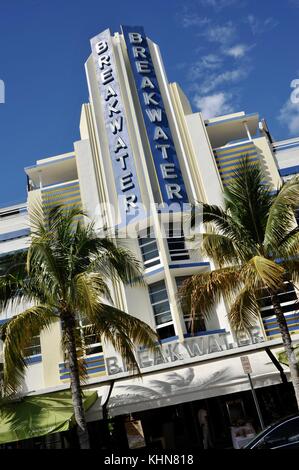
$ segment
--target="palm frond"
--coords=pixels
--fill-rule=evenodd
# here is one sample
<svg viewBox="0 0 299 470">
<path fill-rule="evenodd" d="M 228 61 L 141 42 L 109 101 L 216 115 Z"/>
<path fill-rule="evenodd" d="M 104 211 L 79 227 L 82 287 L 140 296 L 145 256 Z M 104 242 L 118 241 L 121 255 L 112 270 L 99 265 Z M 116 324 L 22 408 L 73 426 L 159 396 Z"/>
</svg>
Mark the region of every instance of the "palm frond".
<svg viewBox="0 0 299 470">
<path fill-rule="evenodd" d="M 285 260 L 298 256 L 299 252 L 299 228 L 297 225 L 296 227 L 285 234 L 285 235 L 279 244 L 278 248 L 274 253 L 274 248 L 273 250 L 273 254 L 285 259 Z"/>
<path fill-rule="evenodd" d="M 213 227 L 209 227 L 207 232 L 202 235 L 202 242 L 200 248 L 202 254 L 212 259 L 215 263 L 221 267 L 225 265 L 239 263 L 240 257 L 238 246 L 235 245 L 234 241 L 226 236 L 216 233 Z"/>
<path fill-rule="evenodd" d="M 273 202 L 269 211 L 269 214 L 265 231 L 265 246 L 268 252 L 273 252 L 273 249 L 277 249 L 287 233 L 296 227 L 295 212 L 298 206 L 299 194 L 299 176 L 297 175 L 287 182 L 283 184 L 277 194 L 273 199 Z"/>
<path fill-rule="evenodd" d="M 257 302 L 255 292 L 247 289 L 245 286 L 239 293 L 233 303 L 230 307 L 229 311 L 228 316 L 229 321 L 233 329 L 237 331 L 249 331 L 251 327 L 255 325 L 259 317 L 260 311 L 259 306 Z"/>
<path fill-rule="evenodd" d="M 53 312 L 53 307 L 46 305 L 39 305 L 30 307 L 22 313 L 12 318 L 0 328 L 1 332 L 1 336 L 4 342 L 4 390 L 8 393 L 17 391 L 22 382 L 26 365 L 26 356 L 25 358 L 26 348 L 29 347 L 33 337 L 40 334 L 43 329 L 47 329 L 58 318 Z"/>
<path fill-rule="evenodd" d="M 241 270 L 239 266 L 233 266 L 217 269 L 212 271 L 194 275 L 187 279 L 182 285 L 179 290 L 179 295 L 182 300 L 189 299 L 192 310 L 191 312 L 192 316 L 196 316 L 196 312 L 201 312 L 201 315 L 208 316 L 213 312 L 215 307 L 223 297 L 227 302 L 231 303 L 235 294 L 243 285 L 240 275 Z"/>
<path fill-rule="evenodd" d="M 71 288 L 72 289 L 71 296 L 73 304 L 73 308 L 81 312 L 85 312 L 88 314 L 92 315 L 93 309 L 98 307 L 99 300 L 104 299 L 112 301 L 109 289 L 101 274 L 96 272 L 82 272 L 75 277 L 72 283 Z"/>
<path fill-rule="evenodd" d="M 152 350 L 156 348 L 158 339 L 156 333 L 148 324 L 133 316 L 110 305 L 98 303 L 98 307 L 91 312 L 88 316 L 95 328 L 95 331 L 105 340 L 110 342 L 115 349 L 125 361 L 129 369 L 140 370 L 136 360 L 135 353 L 137 345 Z"/>
<path fill-rule="evenodd" d="M 286 271 L 282 266 L 273 261 L 262 256 L 254 256 L 250 261 L 243 266 L 241 274 L 241 278 L 248 289 L 252 290 L 259 289 L 264 287 L 268 288 L 273 291 L 275 291 L 283 287 L 283 283 L 285 278 Z"/>
<path fill-rule="evenodd" d="M 91 260 L 88 270 L 99 271 L 106 277 L 114 279 L 118 279 L 127 284 L 131 285 L 143 283 L 141 263 L 130 251 L 120 246 L 116 246 L 114 242 L 106 238 L 98 239 L 98 255 Z"/>
<path fill-rule="evenodd" d="M 224 201 L 225 207 L 231 216 L 235 224 L 239 226 L 246 235 L 244 242 L 250 240 L 254 241 L 258 246 L 262 246 L 264 239 L 264 235 L 268 218 L 268 214 L 272 203 L 273 198 L 269 186 L 263 183 L 264 176 L 259 163 L 250 161 L 246 155 L 238 162 L 238 166 L 231 179 L 223 191 Z"/>
</svg>

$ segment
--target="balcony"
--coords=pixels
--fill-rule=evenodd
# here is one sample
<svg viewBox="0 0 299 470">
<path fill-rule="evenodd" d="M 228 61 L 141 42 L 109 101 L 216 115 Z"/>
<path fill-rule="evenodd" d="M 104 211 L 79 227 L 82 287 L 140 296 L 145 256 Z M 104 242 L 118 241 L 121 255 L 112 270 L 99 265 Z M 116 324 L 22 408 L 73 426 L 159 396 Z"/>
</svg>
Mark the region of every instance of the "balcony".
<svg viewBox="0 0 299 470">
<path fill-rule="evenodd" d="M 275 154 L 280 175 L 285 181 L 289 179 L 294 175 L 299 173 L 299 164 L 298 166 L 299 158 L 299 138 L 295 138 L 286 140 L 282 141 L 272 143 L 273 150 Z"/>
<path fill-rule="evenodd" d="M 73 153 L 69 153 L 60 156 L 37 161 L 37 164 L 26 168 L 25 169 L 28 179 L 28 191 L 39 189 L 49 186 L 78 179 L 75 155 Z"/>
<path fill-rule="evenodd" d="M 242 139 L 235 142 L 231 142 L 223 147 L 214 148 L 214 154 L 219 173 L 222 180 L 224 187 L 232 179 L 235 177 L 234 174 L 239 165 L 239 161 L 246 156 L 251 163 L 259 161 L 256 147 L 254 141 L 246 139 L 247 140 Z"/>
</svg>

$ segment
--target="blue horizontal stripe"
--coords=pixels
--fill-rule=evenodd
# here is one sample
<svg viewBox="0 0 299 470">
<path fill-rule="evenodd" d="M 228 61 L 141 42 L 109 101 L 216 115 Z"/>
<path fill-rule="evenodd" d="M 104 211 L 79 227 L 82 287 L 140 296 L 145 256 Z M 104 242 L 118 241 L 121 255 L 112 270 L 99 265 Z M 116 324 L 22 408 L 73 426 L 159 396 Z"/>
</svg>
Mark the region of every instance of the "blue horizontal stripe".
<svg viewBox="0 0 299 470">
<path fill-rule="evenodd" d="M 96 365 L 103 365 L 104 363 L 104 357 L 100 358 L 99 358 L 92 360 L 92 358 L 84 359 L 84 364 L 85 362 L 86 366 L 87 369 Z M 65 366 L 65 364 L 64 363 L 60 363 L 59 366 L 60 372 L 65 372 L 69 371 L 69 368 Z"/>
<path fill-rule="evenodd" d="M 159 268 L 150 272 L 145 273 L 144 276 L 151 276 L 160 272 L 163 272 L 164 270 L 164 268 L 162 267 L 160 268 Z"/>
<path fill-rule="evenodd" d="M 292 142 L 294 143 L 289 143 L 275 146 L 274 144 L 273 148 L 275 152 L 276 152 L 288 150 L 288 149 L 293 148 L 299 147 L 299 142 Z"/>
<path fill-rule="evenodd" d="M 274 330 L 276 331 L 268 331 L 266 332 L 267 336 L 280 335 L 280 331 L 277 329 Z M 299 327 L 297 326 L 295 327 L 289 327 L 289 331 L 298 331 L 299 329 Z"/>
<path fill-rule="evenodd" d="M 42 362 L 42 355 L 37 355 L 35 356 L 30 356 L 26 358 L 25 357 L 25 361 L 28 365 L 37 363 Z"/>
<path fill-rule="evenodd" d="M 294 313 L 292 315 L 292 313 L 288 315 L 285 315 L 286 320 L 288 321 L 290 319 L 299 318 L 298 314 Z M 265 323 L 274 322 L 272 321 L 277 321 L 276 317 L 274 316 L 271 318 L 267 318 L 263 319 L 263 322 Z"/>
<path fill-rule="evenodd" d="M 221 179 L 223 180 L 228 180 L 233 179 L 238 177 L 238 174 L 230 176 L 223 178 Z M 262 180 L 261 183 L 265 185 L 269 185 L 269 182 L 265 180 Z"/>
<path fill-rule="evenodd" d="M 224 175 L 228 175 L 230 173 L 234 174 L 233 173 L 240 169 L 240 165 L 238 162 L 235 167 L 229 170 L 227 170 L 220 172 L 219 170 L 219 172 L 221 176 Z M 259 159 L 256 158 L 254 158 L 249 161 L 251 162 L 255 162 Z"/>
<path fill-rule="evenodd" d="M 225 168 L 231 166 L 235 164 L 236 165 L 241 162 L 244 158 L 245 154 L 243 156 L 241 155 L 240 157 L 234 158 L 229 159 L 229 160 L 225 160 L 225 163 L 225 164 L 221 164 L 223 163 L 221 159 L 221 161 L 217 161 L 217 165 L 219 169 Z M 250 153 L 252 154 L 246 154 L 247 155 L 250 157 L 257 156 L 256 150 Z M 233 161 L 235 162 L 233 163 L 226 163 L 226 162 L 230 160 Z M 251 157 L 250 160 L 251 161 L 252 161 Z"/>
<path fill-rule="evenodd" d="M 173 336 L 160 340 L 161 345 L 162 344 L 177 340 L 178 338 L 178 336 Z"/>
<path fill-rule="evenodd" d="M 282 169 L 279 169 L 279 172 L 281 176 L 287 176 L 291 174 L 294 174 L 299 173 L 299 165 L 295 165 L 297 166 L 294 166 Z"/>
<path fill-rule="evenodd" d="M 78 203 L 81 203 L 81 199 L 79 196 L 79 198 L 68 200 L 70 201 L 64 201 L 63 199 L 59 199 L 56 201 L 43 201 L 44 203 L 48 203 L 47 207 L 43 208 L 45 209 L 45 213 L 49 213 L 51 209 L 58 205 L 62 205 L 66 208 L 73 205 L 78 205 Z"/>
<path fill-rule="evenodd" d="M 273 322 L 273 324 L 267 324 L 263 326 L 265 326 L 265 330 L 268 330 L 274 328 L 279 328 L 279 326 L 277 322 Z M 288 327 L 290 325 L 298 325 L 299 328 L 299 320 L 297 319 L 296 319 L 294 320 L 287 321 L 287 323 Z"/>
<path fill-rule="evenodd" d="M 195 263 L 190 263 L 178 264 L 172 265 L 174 264 L 169 265 L 169 267 L 170 269 L 181 268 L 198 267 L 201 266 L 210 266 L 210 263 L 208 262 L 199 262 Z"/>
<path fill-rule="evenodd" d="M 0 234 L 0 242 L 1 242 L 23 237 L 27 236 L 30 234 L 30 230 L 29 228 L 25 228 L 23 229 L 11 232 L 4 233 Z"/>
<path fill-rule="evenodd" d="M 74 193 L 71 197 L 67 194 L 59 195 L 59 197 L 54 197 L 48 196 L 44 198 L 43 197 L 43 202 L 50 205 L 50 204 L 54 204 L 60 201 L 65 201 L 68 203 L 76 199 L 80 198 L 80 193 L 78 192 L 77 191 L 75 195 Z"/>
<path fill-rule="evenodd" d="M 88 363 L 89 362 L 97 360 L 104 360 L 104 355 L 97 355 L 99 356 L 87 357 L 83 360 Z"/>
<path fill-rule="evenodd" d="M 64 194 L 69 194 L 75 191 L 79 191 L 79 184 L 77 183 L 75 183 L 70 186 L 66 187 L 59 187 L 51 189 L 48 189 L 42 192 L 43 196 L 50 195 L 56 196 Z"/>
<path fill-rule="evenodd" d="M 87 375 L 91 375 L 100 372 L 106 372 L 105 366 L 103 367 L 98 367 L 98 368 L 87 371 Z M 65 373 L 67 374 L 61 374 L 60 377 L 61 380 L 69 379 L 70 377 L 70 373 Z"/>
<path fill-rule="evenodd" d="M 227 331 L 224 329 L 215 329 L 217 330 L 212 330 L 202 331 L 198 332 L 193 335 L 190 333 L 188 333 L 184 334 L 184 337 L 187 338 L 197 336 L 206 336 L 210 335 L 215 334 L 225 333 Z"/>
<path fill-rule="evenodd" d="M 251 146 L 248 148 L 241 148 L 235 149 L 230 152 L 225 153 L 220 153 L 219 151 L 215 151 L 215 157 L 220 160 L 230 160 L 236 158 L 238 158 L 238 156 L 241 158 L 242 154 L 248 154 L 251 152 L 256 152 L 256 150 L 255 146 Z M 241 152 L 241 155 L 237 155 L 238 154 L 240 154 Z"/>
</svg>

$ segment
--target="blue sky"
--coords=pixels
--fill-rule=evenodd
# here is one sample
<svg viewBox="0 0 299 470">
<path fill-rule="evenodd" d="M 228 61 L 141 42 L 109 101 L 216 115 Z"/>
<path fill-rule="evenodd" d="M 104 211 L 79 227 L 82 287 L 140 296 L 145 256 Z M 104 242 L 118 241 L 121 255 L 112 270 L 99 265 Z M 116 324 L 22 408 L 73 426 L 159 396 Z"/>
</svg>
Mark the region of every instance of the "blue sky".
<svg viewBox="0 0 299 470">
<path fill-rule="evenodd" d="M 297 45 L 299 41 L 299 0 L 128 0 L 0 0 L 0 79 L 5 82 L 6 89 L 5 104 L 0 104 L 0 153 L 1 163 L 0 186 L 0 204 L 26 200 L 26 181 L 23 168 L 34 163 L 36 159 L 71 151 L 73 141 L 79 139 L 79 120 L 81 103 L 88 101 L 88 95 L 84 72 L 84 63 L 90 52 L 89 38 L 108 27 L 118 32 L 120 24 L 143 25 L 148 36 L 160 45 L 169 80 L 178 82 L 189 98 L 194 110 L 202 110 L 207 117 L 234 111 L 259 112 L 261 117 L 265 117 L 275 139 L 283 139 L 299 135 L 299 105 L 290 103 L 291 81 L 299 77 L 299 69 Z"/>
</svg>

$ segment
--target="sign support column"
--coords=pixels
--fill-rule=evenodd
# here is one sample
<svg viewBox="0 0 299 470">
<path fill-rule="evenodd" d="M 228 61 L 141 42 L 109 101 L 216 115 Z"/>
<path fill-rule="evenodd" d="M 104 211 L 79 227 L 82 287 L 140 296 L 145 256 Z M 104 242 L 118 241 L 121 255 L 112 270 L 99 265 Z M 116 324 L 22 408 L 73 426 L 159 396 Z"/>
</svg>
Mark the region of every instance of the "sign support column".
<svg viewBox="0 0 299 470">
<path fill-rule="evenodd" d="M 251 376 L 252 370 L 249 358 L 248 356 L 242 356 L 240 357 L 244 372 L 248 377 L 250 385 L 256 409 L 262 430 L 266 428 L 265 427 L 262 415 L 259 404 L 253 384 Z"/>
</svg>

